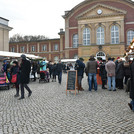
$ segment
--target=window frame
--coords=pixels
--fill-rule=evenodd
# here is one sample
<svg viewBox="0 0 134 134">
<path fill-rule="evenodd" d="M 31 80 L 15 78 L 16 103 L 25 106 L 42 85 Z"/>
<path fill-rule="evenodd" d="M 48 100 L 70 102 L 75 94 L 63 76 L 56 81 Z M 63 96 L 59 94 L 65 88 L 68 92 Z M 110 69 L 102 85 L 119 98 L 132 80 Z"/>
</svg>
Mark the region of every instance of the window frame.
<svg viewBox="0 0 134 134">
<path fill-rule="evenodd" d="M 111 44 L 119 44 L 120 43 L 120 39 L 119 26 L 116 25 L 112 25 L 111 28 Z M 114 30 L 112 32 L 112 28 L 114 27 Z M 119 30 L 116 30 L 116 26 L 118 29 Z M 118 32 L 118 36 L 117 38 L 117 34 Z M 113 38 L 112 36 L 113 34 Z"/>
<path fill-rule="evenodd" d="M 31 48 L 31 52 L 35 52 L 35 45 L 32 45 Z M 33 50 L 33 48 L 34 48 L 34 49 Z"/>
<path fill-rule="evenodd" d="M 54 50 L 54 51 L 58 51 L 59 49 L 59 45 L 58 44 L 54 44 Z M 57 46 L 57 49 L 55 49 L 56 47 L 55 46 Z"/>
<path fill-rule="evenodd" d="M 73 44 L 72 47 L 74 48 L 78 48 L 78 34 L 77 33 L 73 35 L 73 42 L 72 40 Z"/>
<path fill-rule="evenodd" d="M 97 45 L 104 45 L 105 44 L 105 30 L 104 27 L 100 26 L 96 29 L 96 43 Z M 102 33 L 104 35 L 102 39 Z M 101 30 L 98 32 L 99 29 Z M 102 29 L 103 29 L 103 32 L 102 32 Z M 98 37 L 98 34 L 99 34 L 99 37 Z M 99 43 L 98 43 L 98 40 L 99 40 Z M 101 28 L 101 29 L 100 28 Z"/>
<path fill-rule="evenodd" d="M 42 51 L 48 51 L 47 50 L 47 45 L 42 45 Z M 45 46 L 45 50 L 44 49 Z"/>
<path fill-rule="evenodd" d="M 134 37 L 134 32 L 134 29 L 131 29 L 127 31 L 127 45 L 131 45 L 130 44 Z M 133 33 L 130 34 L 129 37 L 129 40 L 128 37 L 128 33 L 131 32 L 133 32 Z M 130 36 L 131 35 L 133 35 L 133 36 Z"/>
<path fill-rule="evenodd" d="M 83 29 L 83 34 L 82 32 L 83 36 L 83 45 L 86 46 L 92 45 L 91 44 L 91 32 L 90 28 L 86 27 Z"/>
<path fill-rule="evenodd" d="M 15 52 L 15 47 L 11 47 L 11 52 Z"/>
<path fill-rule="evenodd" d="M 20 47 L 20 52 L 23 53 L 25 52 L 25 46 L 22 46 Z M 24 50 L 22 51 L 22 50 Z M 23 49 L 22 49 L 23 48 Z"/>
</svg>

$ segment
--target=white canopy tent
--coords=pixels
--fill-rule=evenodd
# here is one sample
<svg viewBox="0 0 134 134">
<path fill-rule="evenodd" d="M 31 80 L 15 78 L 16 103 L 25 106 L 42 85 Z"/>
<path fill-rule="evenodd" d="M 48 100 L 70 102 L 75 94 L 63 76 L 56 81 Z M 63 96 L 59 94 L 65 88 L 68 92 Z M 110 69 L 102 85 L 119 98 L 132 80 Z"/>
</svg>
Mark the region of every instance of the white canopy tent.
<svg viewBox="0 0 134 134">
<path fill-rule="evenodd" d="M 16 53 L 12 52 L 0 51 L 0 56 L 3 57 L 9 57 L 16 58 L 20 57 L 23 53 Z M 26 57 L 33 59 L 37 59 L 41 58 L 41 57 L 30 54 L 26 54 L 25 53 Z"/>
</svg>

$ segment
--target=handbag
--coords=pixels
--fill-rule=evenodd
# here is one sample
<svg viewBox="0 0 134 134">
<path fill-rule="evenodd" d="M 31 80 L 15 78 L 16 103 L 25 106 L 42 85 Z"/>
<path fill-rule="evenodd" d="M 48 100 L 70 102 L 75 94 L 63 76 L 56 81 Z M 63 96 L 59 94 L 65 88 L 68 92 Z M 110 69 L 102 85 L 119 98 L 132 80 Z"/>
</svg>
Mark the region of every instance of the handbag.
<svg viewBox="0 0 134 134">
<path fill-rule="evenodd" d="M 13 83 L 16 83 L 17 81 L 17 74 L 15 74 L 13 75 L 12 76 L 11 82 Z"/>
</svg>

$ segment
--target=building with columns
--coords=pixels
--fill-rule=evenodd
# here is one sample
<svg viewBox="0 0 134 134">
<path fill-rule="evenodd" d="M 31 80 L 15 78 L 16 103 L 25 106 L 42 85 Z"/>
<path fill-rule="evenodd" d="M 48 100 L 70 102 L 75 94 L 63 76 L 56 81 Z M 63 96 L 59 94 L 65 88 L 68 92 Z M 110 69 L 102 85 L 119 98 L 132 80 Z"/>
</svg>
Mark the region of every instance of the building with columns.
<svg viewBox="0 0 134 134">
<path fill-rule="evenodd" d="M 78 57 L 83 57 L 86 61 L 88 60 L 90 55 L 94 55 L 96 57 L 101 57 L 105 59 L 110 56 L 113 57 L 122 57 L 124 54 L 125 50 L 134 37 L 134 2 L 130 0 L 84 0 L 84 1 L 74 7 L 73 9 L 69 11 L 65 11 L 65 15 L 63 17 L 65 20 L 65 33 L 62 29 L 59 34 L 60 39 L 52 39 L 35 43 L 36 45 L 36 50 L 35 54 L 38 55 L 45 57 L 49 60 L 53 60 L 57 58 L 68 58 L 70 59 Z M 22 48 L 27 52 L 31 54 L 32 46 L 34 50 L 32 43 L 27 43 L 26 48 Z M 42 51 L 42 47 L 40 47 L 46 43 L 47 47 L 46 51 Z M 19 43 L 16 45 L 18 46 L 17 51 L 18 53 L 20 50 L 20 46 L 21 48 L 24 43 L 21 44 Z M 13 47 L 13 43 L 9 45 L 11 50 Z M 57 43 L 58 49 L 59 50 L 55 51 L 56 45 Z"/>
<path fill-rule="evenodd" d="M 12 28 L 8 26 L 8 22 L 10 21 L 4 18 L 0 17 L 0 51 L 9 51 L 9 31 L 13 29 Z"/>
</svg>

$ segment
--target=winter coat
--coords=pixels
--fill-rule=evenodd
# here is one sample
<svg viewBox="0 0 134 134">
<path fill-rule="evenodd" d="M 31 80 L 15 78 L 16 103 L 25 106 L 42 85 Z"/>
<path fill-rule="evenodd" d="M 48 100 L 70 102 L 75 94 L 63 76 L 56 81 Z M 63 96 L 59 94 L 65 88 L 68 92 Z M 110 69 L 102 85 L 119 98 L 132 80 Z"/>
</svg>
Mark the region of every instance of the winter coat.
<svg viewBox="0 0 134 134">
<path fill-rule="evenodd" d="M 15 83 L 19 84 L 20 82 L 20 70 L 19 66 L 13 66 L 11 69 L 11 77 L 16 74 L 17 74 L 17 82 Z"/>
<path fill-rule="evenodd" d="M 131 74 L 130 67 L 129 63 L 125 62 L 124 63 L 124 76 L 130 76 Z"/>
<path fill-rule="evenodd" d="M 53 65 L 52 66 L 52 73 L 53 75 L 57 75 L 57 65 L 55 64 Z"/>
<path fill-rule="evenodd" d="M 58 63 L 57 66 L 57 73 L 58 73 L 62 72 L 63 68 L 63 64 L 62 63 Z"/>
<path fill-rule="evenodd" d="M 32 67 L 32 71 L 33 73 L 37 72 L 38 66 L 36 63 L 33 63 Z"/>
<path fill-rule="evenodd" d="M 107 62 L 105 66 L 105 68 L 107 72 L 107 76 L 110 77 L 114 77 L 115 75 L 115 70 L 116 66 L 114 62 L 110 60 L 110 61 Z"/>
<path fill-rule="evenodd" d="M 87 75 L 89 73 L 97 73 L 97 69 L 98 65 L 97 61 L 92 60 L 94 61 L 90 60 L 87 64 L 86 71 Z"/>
<path fill-rule="evenodd" d="M 116 79 L 123 79 L 124 77 L 124 71 L 123 62 L 119 62 L 116 69 Z"/>
<path fill-rule="evenodd" d="M 76 62 L 75 69 L 77 70 L 77 74 L 78 76 L 82 76 L 83 77 L 85 66 L 85 65 L 82 61 L 78 60 Z"/>
<path fill-rule="evenodd" d="M 100 75 L 103 80 L 106 80 L 107 78 L 107 73 L 105 67 L 105 63 L 102 63 L 100 66 Z"/>
<path fill-rule="evenodd" d="M 29 77 L 31 69 L 31 65 L 30 61 L 26 60 L 22 60 L 21 66 L 20 69 L 20 83 L 23 84 L 28 84 L 29 82 Z"/>
<path fill-rule="evenodd" d="M 134 60 L 132 64 L 131 65 L 131 69 L 130 67 L 131 71 L 131 83 L 130 94 L 130 98 L 133 99 L 134 99 Z"/>
</svg>

